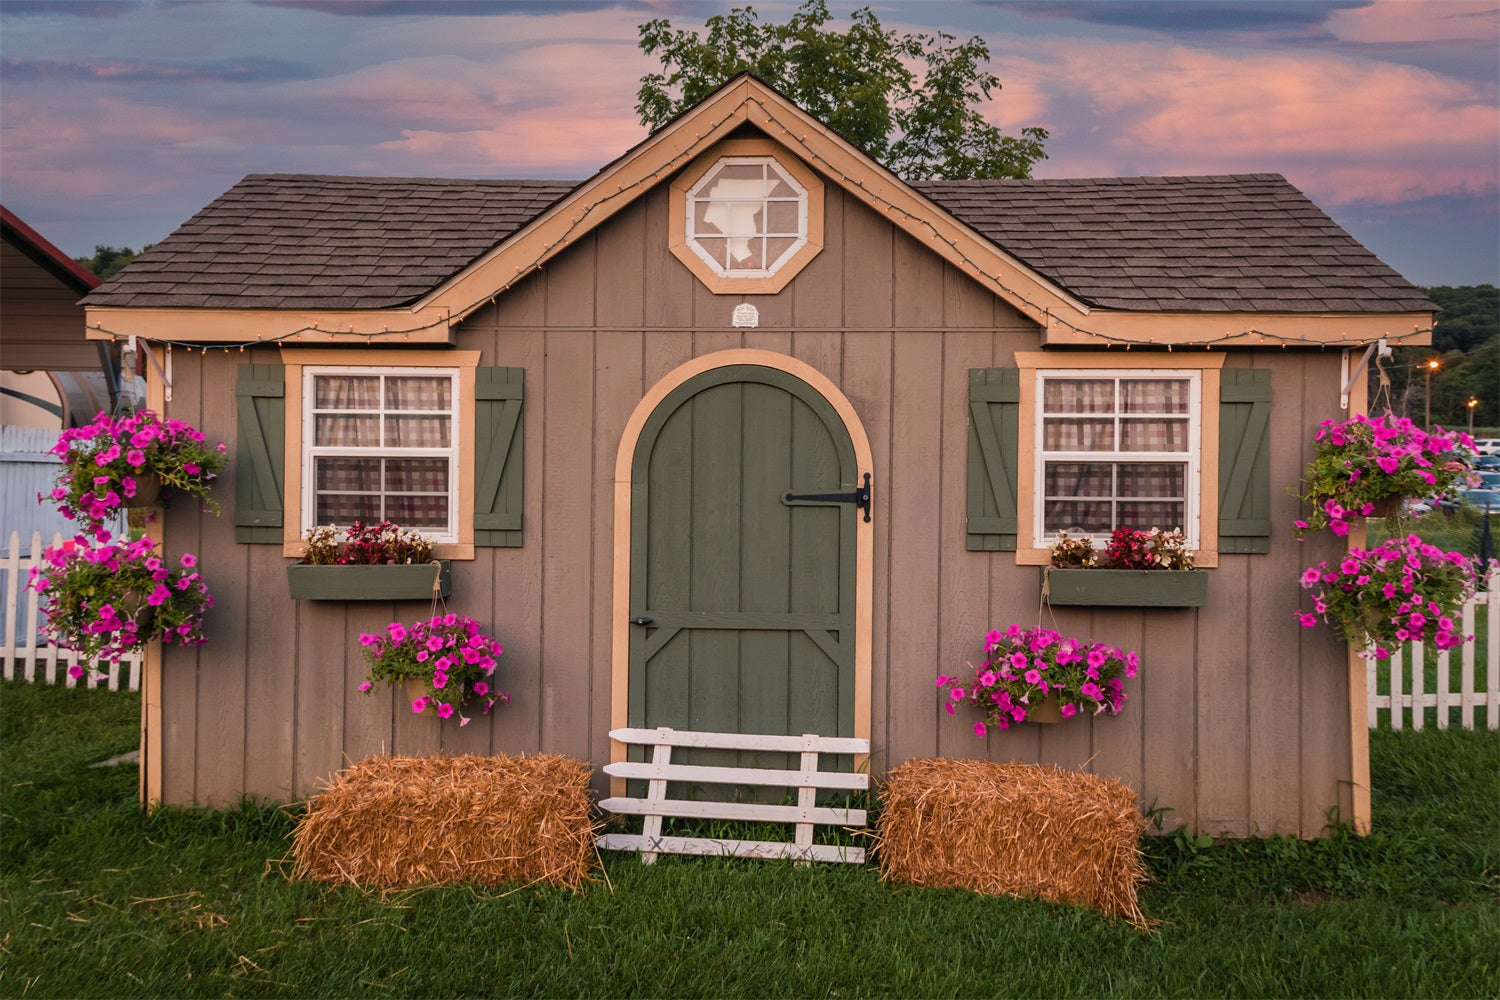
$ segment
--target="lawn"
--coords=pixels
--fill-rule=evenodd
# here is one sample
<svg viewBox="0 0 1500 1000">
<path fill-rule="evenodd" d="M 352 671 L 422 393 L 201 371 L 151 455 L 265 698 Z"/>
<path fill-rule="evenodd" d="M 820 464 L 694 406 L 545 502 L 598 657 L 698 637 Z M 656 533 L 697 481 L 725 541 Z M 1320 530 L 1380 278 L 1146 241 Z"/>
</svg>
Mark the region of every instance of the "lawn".
<svg viewBox="0 0 1500 1000">
<path fill-rule="evenodd" d="M 1310 844 L 1284 838 L 1203 846 L 1184 836 L 1147 838 L 1153 881 L 1141 902 L 1160 926 L 1148 936 L 1089 911 L 1020 900 L 887 885 L 873 868 L 667 858 L 648 869 L 630 855 L 606 856 L 604 875 L 582 892 L 440 888 L 389 894 L 287 881 L 291 811 L 255 804 L 230 812 L 164 809 L 146 817 L 136 806 L 133 766 L 87 767 L 135 746 L 137 695 L 5 683 L 0 686 L 0 743 L 6 763 L 0 784 L 0 994 L 7 996 L 1365 996 L 1496 996 L 1500 985 L 1500 734 L 1483 731 L 1373 732 L 1374 834 L 1360 839 L 1344 831 Z"/>
</svg>

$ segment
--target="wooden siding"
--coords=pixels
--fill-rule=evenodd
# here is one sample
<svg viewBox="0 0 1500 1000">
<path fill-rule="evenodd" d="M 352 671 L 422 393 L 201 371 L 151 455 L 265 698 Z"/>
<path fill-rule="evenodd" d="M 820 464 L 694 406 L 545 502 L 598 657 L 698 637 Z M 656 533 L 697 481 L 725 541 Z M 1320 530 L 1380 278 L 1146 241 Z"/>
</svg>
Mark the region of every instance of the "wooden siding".
<svg viewBox="0 0 1500 1000">
<path fill-rule="evenodd" d="M 78 303 L 83 294 L 69 287 L 11 243 L 0 244 L 0 271 L 4 276 L 4 294 L 0 298 L 0 350 L 5 368 L 11 370 L 97 370 L 100 366 L 99 345 L 85 340 L 84 309 Z"/>
<path fill-rule="evenodd" d="M 1337 414 L 1337 355 L 1281 350 L 1234 354 L 1227 366 L 1268 368 L 1274 388 L 1270 555 L 1223 555 L 1201 610 L 1058 608 L 1044 619 L 1061 629 L 1141 650 L 1143 666 L 1122 716 L 972 735 L 972 717 L 945 714 L 933 678 L 976 659 L 987 628 L 1038 621 L 1039 568 L 1016 566 L 1014 553 L 965 550 L 968 370 L 1013 364 L 1015 352 L 1039 349 L 1038 328 L 853 197 L 829 185 L 825 249 L 782 293 L 750 297 L 761 313 L 759 329 L 733 329 L 729 315 L 741 297 L 710 295 L 667 251 L 666 185 L 661 185 L 462 326 L 458 347 L 482 351 L 482 363 L 526 369 L 524 545 L 454 562 L 451 608 L 488 623 L 505 646 L 497 678 L 512 700 L 465 728 L 412 716 L 390 691 L 361 695 L 360 633 L 425 614 L 427 604 L 291 602 L 278 546 L 234 544 L 233 488 L 221 489 L 222 519 L 174 508 L 166 517 L 169 554 L 197 550 L 218 602 L 205 648 L 166 650 L 163 684 L 164 802 L 232 803 L 243 793 L 277 799 L 302 796 L 352 760 L 374 753 L 560 751 L 601 765 L 609 759 L 614 469 L 621 433 L 633 409 L 654 383 L 690 358 L 733 347 L 790 354 L 841 386 L 863 423 L 874 453 L 873 767 L 882 771 L 917 755 L 984 756 L 1084 767 L 1131 784 L 1146 804 L 1171 807 L 1168 821 L 1217 834 L 1320 834 L 1330 807 L 1349 808 L 1350 740 L 1345 650 L 1322 630 L 1301 630 L 1292 618 L 1301 567 L 1338 551 L 1333 540 L 1293 543 L 1288 529 L 1297 505 L 1283 490 L 1303 466 L 1317 421 Z M 230 484 L 238 462 L 232 392 L 237 364 L 278 362 L 273 348 L 177 357 L 172 413 L 231 443 Z"/>
</svg>

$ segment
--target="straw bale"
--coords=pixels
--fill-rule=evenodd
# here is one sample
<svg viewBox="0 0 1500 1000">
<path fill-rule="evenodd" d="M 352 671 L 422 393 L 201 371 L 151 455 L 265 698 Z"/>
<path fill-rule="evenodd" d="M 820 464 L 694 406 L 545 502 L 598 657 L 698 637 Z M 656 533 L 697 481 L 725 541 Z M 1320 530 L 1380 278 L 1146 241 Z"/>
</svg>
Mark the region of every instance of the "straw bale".
<svg viewBox="0 0 1500 1000">
<path fill-rule="evenodd" d="M 597 863 L 589 791 L 590 767 L 563 755 L 376 756 L 354 764 L 311 800 L 293 835 L 293 877 L 387 888 L 457 882 L 491 885 L 517 883 L 579 887 Z"/>
<path fill-rule="evenodd" d="M 1132 790 L 1119 782 L 1097 776 L 1037 765 L 949 759 L 916 759 L 889 772 L 883 785 L 875 843 L 884 879 L 931 887 L 957 887 L 988 894 L 1005 894 L 1089 906 L 1144 929 L 1149 925 L 1137 902 L 1137 888 L 1146 875 L 1138 841 L 1145 825 Z"/>
</svg>

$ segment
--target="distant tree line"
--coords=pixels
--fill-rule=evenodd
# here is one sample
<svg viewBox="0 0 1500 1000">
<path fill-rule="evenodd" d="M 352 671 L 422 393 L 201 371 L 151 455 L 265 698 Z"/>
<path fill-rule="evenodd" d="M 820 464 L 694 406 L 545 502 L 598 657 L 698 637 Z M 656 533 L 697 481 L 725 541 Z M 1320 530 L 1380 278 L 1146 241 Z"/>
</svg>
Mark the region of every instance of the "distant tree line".
<svg viewBox="0 0 1500 1000">
<path fill-rule="evenodd" d="M 137 251 L 127 247 L 96 245 L 95 254 L 91 257 L 75 257 L 76 262 L 103 280 L 107 280 L 118 272 L 138 256 Z M 155 244 L 147 244 L 141 249 L 141 254 L 150 249 Z"/>
<path fill-rule="evenodd" d="M 1426 416 L 1429 402 L 1432 422 L 1449 428 L 1466 429 L 1470 423 L 1469 399 L 1474 399 L 1473 426 L 1492 430 L 1500 425 L 1500 292 L 1494 284 L 1466 286 L 1434 286 L 1423 290 L 1441 310 L 1437 313 L 1430 347 L 1398 347 L 1384 365 L 1390 377 L 1390 409 L 1420 422 Z M 1370 408 L 1382 410 L 1377 368 L 1371 364 Z M 1439 363 L 1429 376 L 1428 362 L 1435 360 Z"/>
</svg>

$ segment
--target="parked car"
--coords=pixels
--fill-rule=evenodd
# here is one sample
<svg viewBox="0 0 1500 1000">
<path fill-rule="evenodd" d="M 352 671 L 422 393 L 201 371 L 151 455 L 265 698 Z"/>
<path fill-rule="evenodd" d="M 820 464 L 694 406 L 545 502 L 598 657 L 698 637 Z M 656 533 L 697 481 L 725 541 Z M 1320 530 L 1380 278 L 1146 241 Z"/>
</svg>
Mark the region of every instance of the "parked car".
<svg viewBox="0 0 1500 1000">
<path fill-rule="evenodd" d="M 1459 491 L 1459 496 L 1470 505 L 1491 517 L 1500 516 L 1500 490 L 1494 489 L 1476 488 Z M 1446 498 L 1439 501 L 1440 505 L 1452 510 L 1459 506 L 1455 501 Z"/>
<path fill-rule="evenodd" d="M 1475 457 L 1471 464 L 1474 469 L 1481 470 L 1500 470 L 1500 454 L 1480 454 Z"/>
<path fill-rule="evenodd" d="M 1475 440 L 1475 450 L 1481 456 L 1500 456 L 1500 438 L 1481 438 Z"/>
<path fill-rule="evenodd" d="M 1474 473 L 1478 480 L 1474 488 L 1495 490 L 1493 489 L 1500 489 L 1500 470 L 1489 471 L 1487 470 L 1481 470 Z"/>
</svg>

